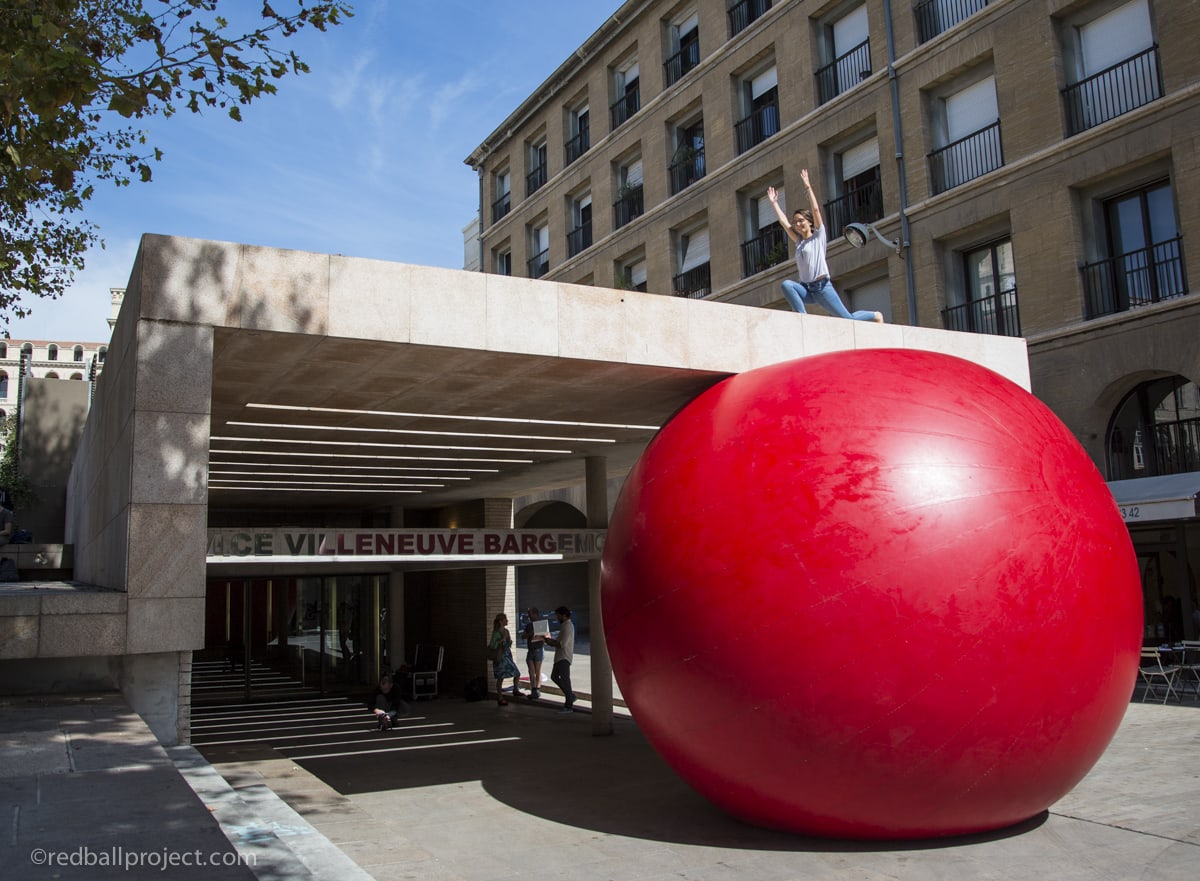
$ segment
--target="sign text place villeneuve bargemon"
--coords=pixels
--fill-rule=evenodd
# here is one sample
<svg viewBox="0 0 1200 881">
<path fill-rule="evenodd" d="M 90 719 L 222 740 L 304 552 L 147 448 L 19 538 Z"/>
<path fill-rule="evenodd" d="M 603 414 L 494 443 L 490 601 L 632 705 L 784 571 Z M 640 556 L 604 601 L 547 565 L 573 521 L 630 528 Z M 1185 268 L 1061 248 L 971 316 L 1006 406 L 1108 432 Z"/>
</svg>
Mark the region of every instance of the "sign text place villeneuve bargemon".
<svg viewBox="0 0 1200 881">
<path fill-rule="evenodd" d="M 577 559 L 598 558 L 603 550 L 605 530 L 448 529 L 316 530 L 267 529 L 263 530 L 210 529 L 208 533 L 207 554 L 209 558 L 358 556 L 363 557 L 499 557 L 558 556 Z"/>
</svg>

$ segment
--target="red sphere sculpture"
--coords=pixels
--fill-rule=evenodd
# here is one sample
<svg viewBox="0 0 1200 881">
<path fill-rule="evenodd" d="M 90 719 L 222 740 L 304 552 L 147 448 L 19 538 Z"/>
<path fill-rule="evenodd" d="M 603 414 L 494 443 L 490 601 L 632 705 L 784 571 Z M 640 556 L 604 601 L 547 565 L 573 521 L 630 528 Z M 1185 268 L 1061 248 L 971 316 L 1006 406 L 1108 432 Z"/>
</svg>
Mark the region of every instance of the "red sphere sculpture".
<svg viewBox="0 0 1200 881">
<path fill-rule="evenodd" d="M 638 724 L 657 750 L 691 786 L 731 813 L 755 824 L 821 836 L 860 838 L 922 838 L 997 829 L 1034 816 L 1068 792 L 1100 757 L 1123 716 L 1135 680 L 1142 629 L 1141 585 L 1134 551 L 1113 499 L 1086 452 L 1047 407 L 1009 380 L 964 359 L 915 350 L 858 350 L 810 357 L 733 376 L 700 395 L 661 429 L 629 476 L 614 509 L 602 562 L 603 621 L 615 675 Z"/>
</svg>

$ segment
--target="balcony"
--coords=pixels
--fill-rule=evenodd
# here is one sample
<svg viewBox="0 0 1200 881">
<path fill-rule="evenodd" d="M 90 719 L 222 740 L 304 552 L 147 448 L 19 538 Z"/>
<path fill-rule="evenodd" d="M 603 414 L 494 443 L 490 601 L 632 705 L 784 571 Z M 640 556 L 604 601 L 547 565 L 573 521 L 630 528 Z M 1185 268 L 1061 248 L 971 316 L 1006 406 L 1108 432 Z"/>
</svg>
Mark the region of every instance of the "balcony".
<svg viewBox="0 0 1200 881">
<path fill-rule="evenodd" d="M 823 212 L 823 217 L 827 226 L 827 236 L 830 241 L 842 235 L 845 226 L 850 223 L 871 223 L 882 218 L 884 214 L 880 170 L 877 165 L 873 170 L 873 178 L 858 186 L 847 189 L 843 195 L 826 203 Z"/>
<path fill-rule="evenodd" d="M 567 237 L 567 245 L 568 257 L 573 257 L 592 245 L 592 226 L 590 221 L 577 227 L 570 232 Z"/>
<path fill-rule="evenodd" d="M 785 261 L 788 259 L 787 236 L 781 226 L 772 226 L 755 237 L 743 243 L 741 247 L 743 278 L 747 278 Z"/>
<path fill-rule="evenodd" d="M 872 73 L 869 40 L 867 39 L 816 72 L 817 87 L 820 105 L 825 103 L 869 77 Z"/>
<path fill-rule="evenodd" d="M 708 262 L 674 276 L 672 283 L 673 292 L 675 296 L 695 299 L 702 299 L 711 293 L 711 280 L 710 263 Z"/>
<path fill-rule="evenodd" d="M 1151 246 L 1081 266 L 1085 298 L 1084 317 L 1088 319 L 1130 310 L 1139 306 L 1183 296 L 1188 293 L 1184 262 L 1181 252 L 1181 236 Z"/>
<path fill-rule="evenodd" d="M 727 12 L 731 37 L 739 33 L 767 12 L 772 7 L 772 0 L 741 0 L 741 2 L 735 3 Z"/>
<path fill-rule="evenodd" d="M 547 179 L 547 167 L 545 162 L 543 162 L 531 170 L 526 177 L 527 193 L 527 197 L 530 196 L 546 183 Z"/>
<path fill-rule="evenodd" d="M 1015 337 L 1021 336 L 1017 292 L 1014 287 L 996 294 L 944 309 L 942 315 L 945 330 Z"/>
<path fill-rule="evenodd" d="M 585 153 L 590 148 L 590 129 L 585 125 L 582 126 L 577 134 L 566 142 L 564 146 L 564 164 L 569 165 Z"/>
<path fill-rule="evenodd" d="M 640 108 L 640 86 L 635 83 L 626 93 L 610 106 L 611 129 L 615 130 L 637 112 Z"/>
<path fill-rule="evenodd" d="M 986 7 L 990 0 L 925 0 L 914 7 L 919 42 L 923 43 L 930 40 Z"/>
<path fill-rule="evenodd" d="M 676 194 L 705 176 L 705 162 L 704 149 L 700 147 L 687 151 L 687 155 L 677 160 L 669 166 L 668 171 L 671 190 L 672 195 Z"/>
<path fill-rule="evenodd" d="M 664 71 L 666 86 L 671 86 L 698 65 L 700 60 L 700 51 L 698 39 L 691 39 L 681 45 L 680 50 L 664 62 Z"/>
<path fill-rule="evenodd" d="M 536 279 L 544 276 L 549 272 L 548 248 L 533 256 L 527 262 L 528 274 L 530 278 Z"/>
<path fill-rule="evenodd" d="M 738 154 L 743 153 L 780 131 L 780 125 L 777 101 L 777 95 L 773 95 L 770 102 L 756 109 L 748 116 L 735 124 L 735 132 Z"/>
<path fill-rule="evenodd" d="M 1157 45 L 1062 90 L 1067 119 L 1068 135 L 1074 135 L 1142 106 L 1161 97 L 1164 93 L 1158 49 Z"/>
<path fill-rule="evenodd" d="M 511 208 L 511 193 L 505 192 L 492 204 L 492 223 L 496 223 L 510 212 Z"/>
<path fill-rule="evenodd" d="M 634 187 L 625 187 L 619 192 L 620 197 L 614 204 L 614 229 L 619 229 L 644 213 L 643 185 L 638 185 Z"/>
<path fill-rule="evenodd" d="M 1000 121 L 992 124 L 947 145 L 929 154 L 933 195 L 946 191 L 983 175 L 1004 165 L 1000 133 Z"/>
</svg>

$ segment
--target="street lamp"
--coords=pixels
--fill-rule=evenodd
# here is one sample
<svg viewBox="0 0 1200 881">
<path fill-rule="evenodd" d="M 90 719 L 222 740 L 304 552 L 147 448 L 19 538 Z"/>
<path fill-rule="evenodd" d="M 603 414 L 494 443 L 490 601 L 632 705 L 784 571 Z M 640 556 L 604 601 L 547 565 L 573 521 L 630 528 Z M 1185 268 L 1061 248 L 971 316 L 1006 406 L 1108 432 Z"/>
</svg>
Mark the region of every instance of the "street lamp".
<svg viewBox="0 0 1200 881">
<path fill-rule="evenodd" d="M 859 248 L 864 247 L 872 233 L 878 240 L 896 251 L 897 255 L 903 257 L 902 244 L 899 240 L 891 240 L 882 235 L 872 224 L 864 224 L 855 222 L 846 225 L 843 232 L 847 241 L 852 247 Z"/>
</svg>

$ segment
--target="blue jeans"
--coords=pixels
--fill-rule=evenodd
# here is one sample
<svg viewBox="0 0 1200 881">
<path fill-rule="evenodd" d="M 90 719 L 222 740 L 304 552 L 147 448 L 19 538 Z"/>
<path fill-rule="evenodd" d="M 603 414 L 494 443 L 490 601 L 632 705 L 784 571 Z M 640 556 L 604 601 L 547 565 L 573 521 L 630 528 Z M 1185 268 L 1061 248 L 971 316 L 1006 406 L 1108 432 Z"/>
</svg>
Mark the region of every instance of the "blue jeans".
<svg viewBox="0 0 1200 881">
<path fill-rule="evenodd" d="M 565 706 L 570 707 L 575 701 L 575 694 L 572 689 L 570 674 L 570 662 L 565 660 L 559 660 L 553 664 L 551 679 L 563 692 L 565 699 Z"/>
<path fill-rule="evenodd" d="M 819 303 L 831 316 L 855 320 L 874 321 L 875 311 L 860 310 L 850 313 L 845 306 L 830 279 L 827 277 L 810 283 L 805 283 L 788 280 L 782 282 L 782 289 L 785 297 L 795 312 L 806 314 L 805 304 Z"/>
</svg>

